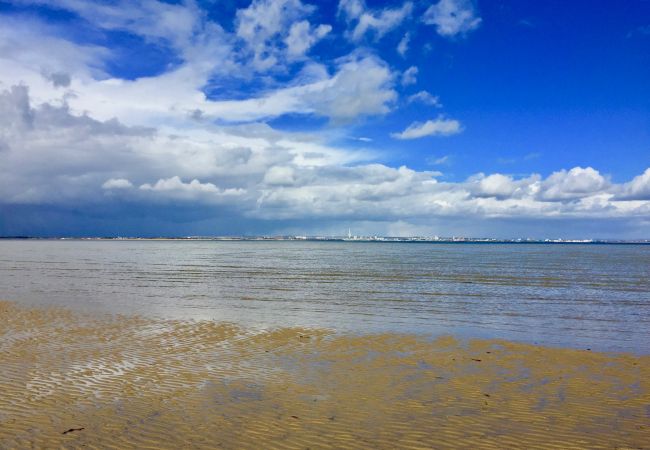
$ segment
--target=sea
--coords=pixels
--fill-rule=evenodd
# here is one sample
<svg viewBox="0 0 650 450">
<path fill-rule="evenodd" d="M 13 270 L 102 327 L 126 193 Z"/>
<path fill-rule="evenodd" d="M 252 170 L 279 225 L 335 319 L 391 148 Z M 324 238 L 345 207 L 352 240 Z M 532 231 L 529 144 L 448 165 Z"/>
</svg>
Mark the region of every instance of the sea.
<svg viewBox="0 0 650 450">
<path fill-rule="evenodd" d="M 107 240 L 4 240 L 0 242 L 0 299 L 31 305 L 62 306 L 77 310 L 163 318 L 224 321 L 255 329 L 293 326 L 326 328 L 342 333 L 412 333 L 434 337 L 449 334 L 464 338 L 496 338 L 544 345 L 650 354 L 650 249 L 649 245 L 424 243 L 283 241 Z"/>
</svg>

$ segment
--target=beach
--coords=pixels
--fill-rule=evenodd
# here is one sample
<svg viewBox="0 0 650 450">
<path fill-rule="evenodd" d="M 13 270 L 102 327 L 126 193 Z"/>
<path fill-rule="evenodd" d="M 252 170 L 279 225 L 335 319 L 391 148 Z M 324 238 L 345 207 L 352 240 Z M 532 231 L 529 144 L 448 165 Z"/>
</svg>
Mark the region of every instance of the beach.
<svg viewBox="0 0 650 450">
<path fill-rule="evenodd" d="M 650 449 L 650 0 L 600 3 L 591 1 L 388 0 L 0 0 L 0 450 L 47 449 L 526 449 Z"/>
<path fill-rule="evenodd" d="M 431 338 L 405 333 L 343 333 L 325 329 L 289 327 L 249 330 L 240 325 L 208 320 L 177 320 L 85 312 L 59 307 L 33 307 L 2 301 L 0 311 L 0 448 L 261 448 L 646 448 L 650 438 L 650 388 L 650 356 L 541 346 L 497 340 L 460 339 L 450 336 Z"/>
</svg>

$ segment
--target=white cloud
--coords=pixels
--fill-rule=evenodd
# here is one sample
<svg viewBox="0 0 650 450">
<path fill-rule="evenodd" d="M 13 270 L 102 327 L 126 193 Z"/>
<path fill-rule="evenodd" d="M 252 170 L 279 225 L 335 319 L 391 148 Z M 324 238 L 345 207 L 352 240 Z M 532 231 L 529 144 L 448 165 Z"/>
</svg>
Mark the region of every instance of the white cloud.
<svg viewBox="0 0 650 450">
<path fill-rule="evenodd" d="M 59 77 L 69 77 L 71 72 L 83 77 L 104 77 L 104 59 L 108 57 L 110 53 L 107 49 L 94 45 L 81 45 L 73 43 L 59 36 L 60 32 L 52 26 L 46 25 L 32 18 L 22 18 L 0 15 L 0 68 L 0 87 L 7 88 L 14 84 L 24 83 L 40 85 L 44 91 L 52 91 L 52 75 L 57 73 Z M 45 40 L 49 45 L 41 45 Z"/>
<path fill-rule="evenodd" d="M 131 80 L 108 77 L 101 69 L 105 60 L 111 57 L 108 49 L 75 45 L 59 38 L 42 23 L 20 19 L 0 27 L 0 36 L 5 32 L 11 46 L 0 46 L 0 89 L 22 83 L 29 84 L 33 100 L 55 104 L 64 100 L 74 114 L 86 113 L 99 121 L 116 117 L 128 125 L 187 127 L 216 120 L 224 122 L 248 122 L 268 119 L 286 114 L 324 115 L 336 122 L 348 122 L 362 116 L 388 113 L 397 96 L 393 88 L 394 76 L 387 64 L 377 57 L 358 52 L 334 62 L 331 74 L 325 65 L 313 63 L 304 55 L 316 41 L 331 31 L 330 25 L 311 26 L 303 17 L 315 9 L 296 0 L 261 0 L 238 12 L 236 33 L 246 44 L 244 54 L 235 47 L 236 34 L 229 34 L 211 22 L 192 5 L 166 5 L 153 1 L 146 7 L 136 4 L 132 23 L 122 9 L 129 10 L 128 4 L 100 5 L 98 13 L 93 15 L 93 5 L 61 0 L 57 5 L 71 9 L 101 27 L 143 33 L 145 37 L 175 43 L 185 60 L 159 75 L 146 76 Z M 269 89 L 261 89 L 243 99 L 210 100 L 203 91 L 206 85 L 235 77 L 249 77 L 248 66 L 259 69 L 267 58 L 288 58 L 306 63 L 295 79 L 283 85 L 271 81 Z M 66 81 L 68 88 L 52 89 L 52 74 Z M 176 12 L 181 18 L 178 30 L 172 30 L 168 20 Z M 47 51 L 41 44 L 42 40 L 48 42 Z M 155 29 L 158 18 L 161 29 Z M 250 61 L 241 59 L 248 54 Z"/>
<path fill-rule="evenodd" d="M 438 135 L 445 136 L 456 134 L 461 132 L 462 128 L 459 121 L 451 119 L 440 118 L 433 120 L 428 120 L 425 122 L 415 122 L 410 125 L 403 131 L 399 133 L 392 133 L 391 136 L 397 139 L 415 139 L 427 136 L 434 136 Z"/>
<path fill-rule="evenodd" d="M 331 30 L 333 28 L 329 25 L 320 25 L 317 27 L 311 27 L 308 21 L 304 20 L 293 24 L 292 25 L 289 34 L 285 39 L 288 55 L 293 58 L 301 57 L 319 40 L 326 36 Z"/>
<path fill-rule="evenodd" d="M 108 48 L 75 44 L 56 28 L 23 16 L 0 16 L 0 205 L 59 205 L 68 208 L 122 201 L 137 206 L 153 202 L 182 201 L 216 215 L 227 206 L 230 216 L 263 219 L 341 219 L 395 222 L 403 227 L 416 220 L 430 221 L 440 217 L 571 218 L 650 218 L 650 169 L 626 183 L 615 184 L 595 169 L 578 167 L 553 173 L 545 179 L 538 175 L 479 174 L 459 182 L 441 181 L 440 173 L 373 163 L 378 156 L 371 151 L 345 148 L 330 144 L 355 131 L 330 127 L 318 133 L 293 133 L 275 130 L 260 121 L 286 114 L 301 114 L 329 118 L 331 123 L 349 123 L 363 116 L 385 114 L 395 105 L 400 74 L 368 50 L 358 50 L 343 59 L 319 62 L 309 59 L 309 49 L 331 29 L 308 21 L 314 8 L 297 0 L 258 0 L 239 12 L 234 33 L 228 32 L 210 20 L 194 3 L 138 2 L 98 3 L 61 0 L 52 5 L 70 10 L 102 29 L 132 32 L 157 45 L 172 47 L 180 61 L 162 73 L 130 80 L 109 76 L 105 63 L 115 57 Z M 410 2 L 400 8 L 369 11 L 361 1 L 347 0 L 338 5 L 353 35 L 378 37 L 402 24 L 410 12 Z M 429 20 L 445 36 L 467 33 L 480 23 L 470 3 L 443 1 L 428 10 Z M 392 137 L 404 139 L 461 132 L 460 122 L 441 117 L 421 123 L 416 122 Z M 262 86 L 244 99 L 216 100 L 206 97 L 207 86 L 216 91 L 236 78 L 259 80 Z M 291 60 L 298 74 L 287 82 L 288 71 L 277 77 L 269 62 Z M 422 90 L 407 99 L 439 107 L 439 99 Z M 440 165 L 448 161 L 443 157 L 428 162 Z M 465 6 L 449 13 L 451 4 Z"/>
<path fill-rule="evenodd" d="M 361 59 L 355 59 L 344 62 L 334 76 L 321 82 L 297 88 L 295 92 L 299 95 L 299 101 L 303 103 L 306 108 L 316 114 L 328 117 L 336 121 L 348 121 L 360 116 L 382 114 L 389 112 L 390 106 L 397 98 L 397 94 L 392 87 L 393 75 L 387 65 L 374 57 L 365 57 Z"/>
<path fill-rule="evenodd" d="M 372 11 L 366 11 L 359 16 L 357 24 L 352 32 L 351 36 L 353 41 L 359 41 L 367 33 L 373 33 L 378 40 L 385 34 L 395 28 L 407 17 L 411 14 L 413 7 L 412 3 L 406 2 L 401 8 L 391 9 L 384 9 L 378 12 Z"/>
<path fill-rule="evenodd" d="M 266 173 L 263 180 L 265 184 L 275 186 L 292 186 L 295 182 L 295 172 L 292 167 L 284 166 L 275 166 L 270 168 Z"/>
<path fill-rule="evenodd" d="M 185 66 L 155 78 L 143 78 L 136 80 L 73 81 L 72 87 L 77 94 L 73 96 L 66 101 L 75 112 L 91 111 L 94 118 L 105 120 L 116 116 L 128 123 L 154 126 L 161 123 L 189 121 L 198 110 L 202 119 L 240 122 L 255 121 L 291 113 L 316 115 L 328 117 L 335 121 L 349 121 L 361 116 L 387 113 L 398 95 L 392 87 L 394 75 L 386 64 L 374 56 L 344 60 L 339 64 L 337 72 L 330 76 L 325 72 L 320 80 L 311 79 L 309 83 L 275 90 L 261 96 L 242 100 L 207 100 L 199 87 L 205 78 L 190 67 Z M 41 100 L 54 100 L 52 91 L 43 81 L 40 88 L 36 89 L 36 96 Z"/>
<path fill-rule="evenodd" d="M 481 18 L 477 16 L 472 0 L 440 0 L 439 2 L 429 7 L 424 14 L 423 19 L 424 23 L 431 25 L 435 25 L 437 31 L 441 36 L 450 37 L 465 34 L 477 28 L 481 22 Z"/>
<path fill-rule="evenodd" d="M 475 218 L 650 218 L 650 201 L 640 199 L 646 194 L 650 169 L 627 183 L 613 184 L 593 168 L 576 168 L 556 172 L 544 179 L 538 174 L 520 178 L 505 174 L 479 174 L 461 182 L 439 182 L 440 172 L 414 170 L 407 167 L 395 168 L 363 161 L 369 156 L 329 146 L 314 136 L 283 133 L 262 125 L 244 125 L 236 127 L 211 127 L 170 135 L 164 127 L 157 130 L 126 126 L 115 120 L 98 121 L 82 115 L 74 115 L 65 106 L 31 105 L 26 88 L 18 87 L 0 94 L 0 139 L 3 144 L 0 153 L 0 204 L 73 205 L 77 208 L 103 201 L 129 202 L 136 205 L 152 202 L 180 202 L 214 208 L 229 207 L 229 214 L 254 219 L 337 219 L 375 221 L 405 221 L 452 217 Z M 616 197 L 624 194 L 636 196 L 626 200 Z"/>
<path fill-rule="evenodd" d="M 512 178 L 501 174 L 493 174 L 481 179 L 479 182 L 479 191 L 487 196 L 494 197 L 502 197 L 506 198 L 512 196 L 516 189 L 516 185 L 514 183 Z"/>
<path fill-rule="evenodd" d="M 160 179 L 153 185 L 146 183 L 142 185 L 138 188 L 142 190 L 159 191 L 191 191 L 215 193 L 221 192 L 213 183 L 200 183 L 197 179 L 193 179 L 190 183 L 185 183 L 177 176 L 166 179 Z"/>
<path fill-rule="evenodd" d="M 195 2 L 190 1 L 177 4 L 153 0 L 137 2 L 126 0 L 118 0 L 110 2 L 91 2 L 75 0 L 20 0 L 24 4 L 36 4 L 45 5 L 50 8 L 59 8 L 73 12 L 100 29 L 127 31 L 143 37 L 152 42 L 166 43 L 181 53 L 185 61 L 207 56 L 206 51 L 215 44 L 220 45 L 222 39 L 223 31 L 216 23 L 207 21 L 205 15 L 198 7 Z"/>
<path fill-rule="evenodd" d="M 402 38 L 399 43 L 397 47 L 397 52 L 403 57 L 405 57 L 407 51 L 408 51 L 410 39 L 410 34 L 407 32 Z"/>
<path fill-rule="evenodd" d="M 590 167 L 585 168 L 575 167 L 568 171 L 564 170 L 552 173 L 541 185 L 539 195 L 542 199 L 552 201 L 574 199 L 588 196 L 597 193 L 605 191 L 610 185 L 609 181 L 596 170 Z"/>
<path fill-rule="evenodd" d="M 289 113 L 312 114 L 327 117 L 336 122 L 346 122 L 362 116 L 384 114 L 390 111 L 390 106 L 397 98 L 397 94 L 393 88 L 393 74 L 384 62 L 372 56 L 343 59 L 339 63 L 337 72 L 332 76 L 321 72 L 321 79 L 305 84 L 276 90 L 262 97 L 243 100 L 221 101 L 205 101 L 191 106 L 187 104 L 186 110 L 201 109 L 207 117 L 227 121 L 251 121 L 274 117 Z"/>
<path fill-rule="evenodd" d="M 413 4 L 407 1 L 399 8 L 392 9 L 388 8 L 374 10 L 368 9 L 364 1 L 360 0 L 340 0 L 338 8 L 338 13 L 344 17 L 348 23 L 357 22 L 349 36 L 352 41 L 359 41 L 367 34 L 373 34 L 375 39 L 379 39 L 387 33 L 400 25 L 412 12 L 413 8 Z"/>
<path fill-rule="evenodd" d="M 412 66 L 402 73 L 401 84 L 404 86 L 415 84 L 417 81 L 418 68 L 416 66 Z"/>
<path fill-rule="evenodd" d="M 273 40 L 286 34 L 292 23 L 306 16 L 314 10 L 313 6 L 303 4 L 300 0 L 254 0 L 248 7 L 237 11 L 236 27 L 236 35 L 246 43 L 253 56 L 252 65 L 259 70 L 267 70 L 273 67 L 278 61 L 279 55 Z"/>
<path fill-rule="evenodd" d="M 536 195 L 539 190 L 539 175 L 535 175 L 517 180 L 512 177 L 513 176 L 496 173 L 488 175 L 479 174 L 470 178 L 468 181 L 472 187 L 471 189 L 474 195 L 487 198 L 492 197 L 500 199 L 519 198 L 519 199 Z"/>
<path fill-rule="evenodd" d="M 192 201 L 213 204 L 221 204 L 235 201 L 246 194 L 246 190 L 242 188 L 231 188 L 221 189 L 214 184 L 209 182 L 203 183 L 196 179 L 194 179 L 189 182 L 183 182 L 179 176 L 175 176 L 165 179 L 160 179 L 154 184 L 145 183 L 140 186 L 138 190 L 155 195 L 155 200 L 171 200 Z"/>
<path fill-rule="evenodd" d="M 265 190 L 258 201 L 258 209 L 249 213 L 252 217 L 284 219 L 304 218 L 306 214 L 319 218 L 341 218 L 390 221 L 446 217 L 541 219 L 546 217 L 585 218 L 645 217 L 650 213 L 649 202 L 615 202 L 610 196 L 599 193 L 577 199 L 548 201 L 539 198 L 539 186 L 550 182 L 536 175 L 518 179 L 508 175 L 498 174 L 485 175 L 479 174 L 464 182 L 454 183 L 437 181 L 438 172 L 419 172 L 403 167 L 395 169 L 379 165 L 364 165 L 347 168 L 335 168 L 327 167 L 303 170 L 291 184 L 285 183 L 282 188 Z"/>
<path fill-rule="evenodd" d="M 428 105 L 438 107 L 442 107 L 438 96 L 432 96 L 429 92 L 425 91 L 420 91 L 415 94 L 410 95 L 407 99 L 407 103 L 419 102 Z"/>
<path fill-rule="evenodd" d="M 366 8 L 364 1 L 360 0 L 340 0 L 338 7 L 338 13 L 343 15 L 349 20 L 354 19 L 358 19 L 362 14 Z"/>
<path fill-rule="evenodd" d="M 111 178 L 102 184 L 102 189 L 108 190 L 115 189 L 128 189 L 133 187 L 133 185 L 128 179 L 120 178 Z"/>
<path fill-rule="evenodd" d="M 327 35 L 333 28 L 325 23 L 314 27 L 305 17 L 311 15 L 316 8 L 312 5 L 307 5 L 298 0 L 254 0 L 248 7 L 237 11 L 236 28 L 236 36 L 244 41 L 247 49 L 253 56 L 251 64 L 257 71 L 278 70 L 286 60 L 291 61 L 302 58 L 315 43 Z M 279 43 L 284 43 L 284 49 Z"/>
<path fill-rule="evenodd" d="M 443 165 L 450 164 L 451 157 L 448 155 L 443 155 L 445 156 L 437 157 L 428 157 L 426 160 L 427 164 L 434 165 Z"/>
<path fill-rule="evenodd" d="M 634 178 L 629 182 L 624 184 L 620 189 L 616 196 L 618 199 L 625 200 L 650 200 L 650 167 L 644 171 L 644 173 Z"/>
<path fill-rule="evenodd" d="M 26 87 L 14 87 L 11 91 L 0 92 L 0 115 L 4 118 L 0 125 L 0 197 L 4 203 L 62 203 L 92 200 L 102 191 L 128 191 L 130 184 L 138 183 L 143 186 L 140 191 L 162 192 L 166 191 L 215 193 L 221 195 L 239 193 L 260 182 L 270 167 L 286 164 L 295 167 L 351 164 L 369 158 L 365 151 L 351 152 L 325 145 L 317 136 L 278 132 L 265 125 L 250 125 L 235 127 L 214 127 L 184 130 L 159 128 L 128 127 L 115 120 L 98 121 L 83 115 L 75 115 L 65 106 L 43 105 L 32 107 Z M 152 184 L 151 179 L 160 180 Z M 187 182 L 182 179 L 198 180 Z"/>
</svg>

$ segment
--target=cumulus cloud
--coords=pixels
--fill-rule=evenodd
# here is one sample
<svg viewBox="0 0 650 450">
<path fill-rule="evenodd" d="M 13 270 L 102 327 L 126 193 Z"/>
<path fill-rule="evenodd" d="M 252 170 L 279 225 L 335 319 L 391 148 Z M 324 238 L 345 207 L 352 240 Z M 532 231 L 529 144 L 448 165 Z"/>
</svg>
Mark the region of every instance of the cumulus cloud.
<svg viewBox="0 0 650 450">
<path fill-rule="evenodd" d="M 315 43 L 331 31 L 331 26 L 324 24 L 313 26 L 304 18 L 308 16 L 315 10 L 314 6 L 305 4 L 298 0 L 254 0 L 248 7 L 237 11 L 236 36 L 244 41 L 248 50 L 253 56 L 252 65 L 258 70 L 264 71 L 271 69 L 284 58 L 284 49 L 277 45 L 281 40 L 286 46 L 286 54 L 290 59 L 303 56 Z"/>
<path fill-rule="evenodd" d="M 407 69 L 407 70 L 403 72 L 401 79 L 401 84 L 404 86 L 415 84 L 417 81 L 418 68 L 416 66 L 412 66 Z"/>
<path fill-rule="evenodd" d="M 275 166 L 270 168 L 266 173 L 263 180 L 265 184 L 275 186 L 292 186 L 295 182 L 295 172 L 292 167 L 282 166 Z"/>
<path fill-rule="evenodd" d="M 4 143 L 5 150 L 0 151 L 0 197 L 4 203 L 37 203 L 83 201 L 97 197 L 99 190 L 123 190 L 136 182 L 150 186 L 153 191 L 175 186 L 180 189 L 181 179 L 208 179 L 208 183 L 223 189 L 235 188 L 242 189 L 261 180 L 269 167 L 284 163 L 296 165 L 348 164 L 367 157 L 361 153 L 347 152 L 321 144 L 316 137 L 279 133 L 264 125 L 255 125 L 229 128 L 215 127 L 201 131 L 193 130 L 191 135 L 140 127 L 129 127 L 116 120 L 98 121 L 84 115 L 75 115 L 65 106 L 41 105 L 36 107 L 31 104 L 27 88 L 22 85 L 0 93 L 0 142 Z M 211 186 L 202 180 L 199 187 L 190 180 L 188 188 L 193 189 L 203 186 L 205 191 L 211 191 Z M 164 180 L 158 183 L 146 183 L 153 178 Z"/>
<path fill-rule="evenodd" d="M 540 175 L 534 175 L 522 179 L 516 180 L 511 176 L 498 173 L 488 175 L 479 174 L 470 178 L 469 181 L 472 193 L 478 197 L 505 199 L 529 197 L 536 195 L 539 190 Z"/>
<path fill-rule="evenodd" d="M 402 38 L 398 44 L 397 48 L 397 52 L 404 58 L 408 50 L 410 41 L 410 34 L 407 32 Z"/>
<path fill-rule="evenodd" d="M 73 11 L 102 29 L 127 31 L 174 46 L 182 61 L 160 74 L 131 80 L 111 77 L 103 71 L 104 61 L 112 58 L 107 48 L 78 45 L 60 38 L 43 23 L 30 19 L 23 20 L 0 18 L 8 26 L 0 26 L 0 37 L 5 37 L 10 45 L 0 47 L 0 63 L 5 68 L 0 75 L 0 87 L 24 83 L 30 86 L 32 97 L 39 102 L 54 103 L 64 101 L 74 113 L 86 112 L 95 119 L 104 121 L 117 116 L 123 123 L 156 127 L 163 124 L 186 129 L 188 122 L 248 122 L 264 120 L 287 114 L 322 115 L 336 122 L 349 122 L 358 117 L 388 113 L 398 94 L 393 90 L 394 74 L 386 63 L 376 56 L 357 52 L 334 61 L 327 66 L 313 62 L 306 55 L 315 43 L 332 31 L 329 25 L 312 25 L 306 19 L 316 8 L 296 0 L 256 0 L 246 8 L 237 10 L 234 33 L 229 33 L 207 18 L 193 3 L 173 4 L 151 1 L 144 5 L 119 2 L 99 5 L 61 0 L 53 6 Z M 204 92 L 206 84 L 228 82 L 229 78 L 252 76 L 247 69 L 266 70 L 271 62 L 289 59 L 306 64 L 293 81 L 282 84 L 267 80 L 271 87 L 258 89 L 244 98 L 208 98 Z M 46 51 L 41 44 L 42 40 L 49 43 Z M 133 21 L 126 13 L 133 8 Z M 178 24 L 169 21 L 174 17 L 180 18 Z M 65 90 L 52 89 L 53 83 Z"/>
<path fill-rule="evenodd" d="M 343 62 L 337 73 L 332 77 L 313 84 L 296 88 L 294 92 L 298 95 L 298 99 L 306 109 L 316 114 L 328 117 L 336 121 L 348 121 L 360 116 L 382 114 L 389 112 L 392 103 L 397 99 L 397 94 L 393 87 L 393 75 L 389 67 L 383 61 L 371 56 L 358 59 L 354 59 Z"/>
<path fill-rule="evenodd" d="M 235 197 L 243 196 L 247 191 L 242 188 L 231 188 L 221 189 L 214 184 L 209 182 L 203 183 L 196 179 L 184 183 L 179 176 L 174 176 L 166 179 L 160 179 L 154 184 L 147 183 L 140 185 L 139 190 L 153 193 L 160 196 L 164 199 L 168 199 L 192 201 L 202 201 L 210 203 L 221 203 L 224 199 L 229 200 Z"/>
<path fill-rule="evenodd" d="M 32 105 L 26 87 L 16 87 L 0 94 L 0 136 L 6 147 L 0 154 L 0 205 L 74 205 L 78 207 L 103 201 L 118 201 L 139 205 L 163 202 L 202 205 L 217 215 L 220 208 L 228 208 L 229 214 L 254 220 L 296 220 L 325 218 L 335 220 L 394 221 L 421 220 L 444 217 L 505 218 L 650 218 L 650 202 L 645 199 L 650 169 L 627 183 L 613 184 L 595 169 L 578 167 L 555 172 L 545 178 L 535 174 L 524 177 L 501 174 L 479 174 L 459 182 L 441 181 L 441 172 L 416 170 L 403 166 L 396 168 L 364 160 L 368 155 L 355 155 L 319 141 L 316 136 L 301 136 L 274 130 L 265 125 L 243 125 L 236 127 L 210 127 L 189 135 L 166 135 L 165 130 L 126 126 L 115 120 L 98 121 L 83 115 L 75 115 L 63 105 Z"/>
<path fill-rule="evenodd" d="M 378 13 L 366 12 L 359 17 L 358 22 L 352 33 L 352 40 L 360 40 L 367 32 L 373 32 L 376 38 L 380 38 L 385 34 L 399 25 L 405 18 L 411 14 L 412 8 L 412 3 L 406 2 L 400 9 L 385 9 Z"/>
<path fill-rule="evenodd" d="M 568 171 L 563 170 L 552 173 L 541 185 L 539 195 L 541 199 L 552 201 L 574 199 L 588 196 L 606 190 L 610 185 L 609 181 L 596 170 L 590 167 L 585 168 L 579 167 L 575 167 Z"/>
<path fill-rule="evenodd" d="M 439 2 L 429 7 L 425 12 L 422 20 L 426 24 L 435 26 L 437 31 L 441 36 L 450 37 L 465 34 L 477 28 L 481 22 L 481 18 L 477 16 L 472 0 L 440 0 Z"/>
<path fill-rule="evenodd" d="M 309 114 L 330 118 L 335 122 L 347 122 L 362 116 L 383 114 L 389 112 L 392 104 L 398 98 L 393 86 L 394 75 L 386 63 L 374 56 L 354 55 L 340 60 L 336 72 L 331 75 L 321 66 L 311 74 L 307 83 L 279 89 L 260 97 L 243 100 L 208 101 L 203 100 L 198 103 L 188 104 L 183 108 L 191 111 L 199 107 L 203 117 L 232 122 L 255 121 L 292 113 Z"/>
<path fill-rule="evenodd" d="M 100 81 L 71 81 L 75 95 L 65 100 L 71 109 L 78 112 L 91 111 L 94 118 L 105 120 L 116 116 L 128 123 L 155 126 L 161 123 L 185 122 L 197 117 L 198 110 L 202 121 L 217 120 L 228 122 L 250 122 L 290 114 L 317 115 L 327 117 L 335 121 L 348 121 L 360 116 L 386 114 L 397 97 L 393 84 L 394 75 L 386 63 L 375 56 L 357 54 L 339 60 L 332 74 L 323 66 L 312 63 L 310 75 L 287 87 L 281 87 L 241 100 L 209 100 L 201 91 L 201 85 L 207 81 L 207 73 L 196 71 L 193 65 L 183 65 L 160 76 L 128 80 L 109 79 Z M 46 84 L 35 81 L 29 86 L 36 86 L 35 95 L 42 101 L 59 99 Z M 8 83 L 19 83 L 25 76 L 9 77 Z"/>
<path fill-rule="evenodd" d="M 59 30 L 31 16 L 0 16 L 0 207 L 60 207 L 81 211 L 92 206 L 103 211 L 106 205 L 125 204 L 138 211 L 151 204 L 171 204 L 208 216 L 218 216 L 227 210 L 229 220 L 345 220 L 393 222 L 406 230 L 410 223 L 446 217 L 485 218 L 613 218 L 650 220 L 650 168 L 628 182 L 617 184 L 593 168 L 570 168 L 548 175 L 477 174 L 465 180 L 451 182 L 439 172 L 378 164 L 380 155 L 368 138 L 361 138 L 364 149 L 339 147 L 341 137 L 357 134 L 349 125 L 366 116 L 386 114 L 396 106 L 401 75 L 370 50 L 359 50 L 336 60 L 319 61 L 309 58 L 314 45 L 332 31 L 329 25 L 313 23 L 315 7 L 297 0 L 256 0 L 236 13 L 234 28 L 226 30 L 211 20 L 194 2 L 80 2 L 69 0 L 31 2 L 71 11 L 97 29 L 132 33 L 155 45 L 172 49 L 178 60 L 159 74 L 127 79 L 111 75 L 108 68 L 115 55 L 106 47 L 76 43 Z M 340 14 L 348 23 L 348 38 L 378 38 L 403 23 L 411 12 L 411 3 L 382 10 L 369 10 L 361 0 L 342 0 L 339 5 Z M 444 36 L 462 35 L 477 27 L 480 21 L 470 2 L 443 0 L 427 10 L 424 18 Z M 280 132 L 262 121 L 295 113 L 327 119 L 329 125 L 317 132 Z M 392 136 L 399 139 L 459 133 L 462 128 L 458 120 L 439 118 L 413 124 Z M 237 97 L 228 97 L 226 87 L 236 78 L 256 85 Z M 406 102 L 440 106 L 438 98 L 423 90 L 406 98 Z M 445 164 L 446 157 L 429 160 L 433 164 Z M 154 208 L 153 217 L 165 208 Z M 272 62 L 283 62 L 278 70 Z"/>
<path fill-rule="evenodd" d="M 205 56 L 205 50 L 222 40 L 222 29 L 213 22 L 207 21 L 205 15 L 194 2 L 172 3 L 154 0 L 138 2 L 134 2 L 127 0 L 119 0 L 108 2 L 90 2 L 71 0 L 21 0 L 22 4 L 44 5 L 50 8 L 55 8 L 70 11 L 78 15 L 96 27 L 102 29 L 124 31 L 145 37 L 148 41 L 168 44 L 180 52 L 185 59 L 193 59 L 201 55 Z"/>
<path fill-rule="evenodd" d="M 338 7 L 338 12 L 343 15 L 349 20 L 354 19 L 358 19 L 366 9 L 365 2 L 361 0 L 340 0 Z"/>
<path fill-rule="evenodd" d="M 13 84 L 26 83 L 31 87 L 40 86 L 42 91 L 51 95 L 51 91 L 57 91 L 54 95 L 59 96 L 60 92 L 51 87 L 69 87 L 71 80 L 71 71 L 81 77 L 105 77 L 104 62 L 111 52 L 97 45 L 78 44 L 62 38 L 59 31 L 54 26 L 46 25 L 31 17 L 0 16 L 0 62 L 2 69 L 0 73 L 0 86 L 7 88 Z M 47 46 L 42 45 L 47 41 Z"/>
<path fill-rule="evenodd" d="M 434 120 L 428 120 L 425 122 L 415 122 L 408 126 L 404 131 L 397 133 L 392 133 L 391 136 L 397 139 L 415 139 L 427 136 L 437 136 L 435 135 L 446 136 L 456 134 L 461 132 L 462 128 L 459 121 L 452 119 L 445 119 L 440 117 Z"/>
<path fill-rule="evenodd" d="M 120 178 L 111 178 L 102 184 L 102 189 L 108 190 L 115 189 L 129 189 L 133 187 L 133 185 L 128 179 Z"/>
<path fill-rule="evenodd" d="M 407 102 L 410 103 L 419 102 L 431 106 L 442 107 L 438 96 L 434 96 L 426 91 L 420 91 L 416 93 L 411 95 L 407 98 Z"/>
<path fill-rule="evenodd" d="M 392 168 L 380 165 L 364 165 L 347 168 L 336 168 L 326 167 L 304 170 L 290 183 L 283 184 L 282 189 L 264 190 L 258 201 L 258 208 L 248 214 L 253 217 L 287 219 L 298 219 L 309 213 L 311 217 L 326 218 L 343 218 L 369 220 L 405 220 L 443 217 L 506 218 L 585 217 L 644 217 L 649 213 L 647 204 L 616 202 L 600 193 L 578 198 L 549 200 L 540 198 L 539 186 L 550 181 L 536 174 L 520 179 L 504 174 L 476 175 L 463 182 L 454 183 L 438 181 L 439 172 L 415 171 L 406 167 Z"/>
<path fill-rule="evenodd" d="M 635 177 L 629 182 L 622 185 L 619 189 L 616 196 L 617 199 L 626 200 L 650 200 L 650 167 L 644 171 L 644 173 Z"/>
<path fill-rule="evenodd" d="M 316 42 L 324 37 L 332 30 L 332 26 L 322 24 L 316 27 L 311 27 L 308 21 L 305 20 L 292 24 L 289 34 L 285 39 L 289 56 L 294 58 L 303 56 Z"/>
<path fill-rule="evenodd" d="M 501 174 L 496 173 L 483 178 L 478 182 L 478 193 L 489 197 L 495 197 L 506 198 L 511 197 L 517 188 L 512 178 Z"/>
<path fill-rule="evenodd" d="M 197 179 L 193 179 L 190 183 L 185 183 L 177 176 L 166 179 L 159 179 L 156 183 L 152 185 L 148 183 L 142 184 L 138 189 L 153 191 L 188 191 L 216 193 L 221 191 L 212 183 L 200 183 Z"/>
<path fill-rule="evenodd" d="M 379 39 L 402 23 L 411 13 L 414 5 L 410 2 L 406 2 L 399 8 L 392 9 L 388 8 L 375 10 L 368 9 L 365 3 L 361 0 L 340 0 L 338 9 L 339 14 L 343 15 L 348 22 L 357 22 L 350 34 L 350 38 L 354 41 L 359 41 L 367 34 L 373 34 L 375 39 Z"/>
</svg>

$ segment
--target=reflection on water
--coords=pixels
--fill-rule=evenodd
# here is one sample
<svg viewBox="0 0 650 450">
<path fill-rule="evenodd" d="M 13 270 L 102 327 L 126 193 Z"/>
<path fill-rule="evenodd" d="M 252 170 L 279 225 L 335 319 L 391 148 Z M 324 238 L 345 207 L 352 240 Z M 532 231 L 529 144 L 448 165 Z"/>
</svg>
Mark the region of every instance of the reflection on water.
<svg viewBox="0 0 650 450">
<path fill-rule="evenodd" d="M 580 245 L 381 244 L 373 243 L 157 241 L 0 241 L 0 298 L 28 303 L 51 304 L 173 318 L 194 318 L 230 321 L 253 327 L 297 326 L 324 327 L 353 332 L 394 331 L 504 338 L 532 342 L 650 353 L 650 246 Z"/>
</svg>

